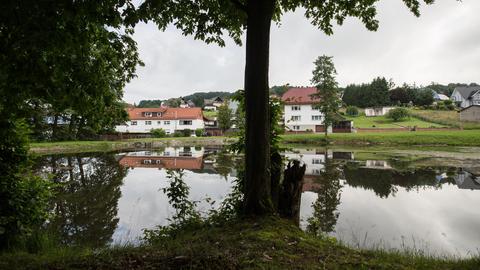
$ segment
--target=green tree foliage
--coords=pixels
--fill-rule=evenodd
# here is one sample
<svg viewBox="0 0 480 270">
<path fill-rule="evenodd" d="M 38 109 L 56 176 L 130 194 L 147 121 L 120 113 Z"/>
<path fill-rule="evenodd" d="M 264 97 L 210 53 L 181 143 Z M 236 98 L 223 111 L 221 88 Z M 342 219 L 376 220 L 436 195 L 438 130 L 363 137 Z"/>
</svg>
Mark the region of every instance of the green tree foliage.
<svg viewBox="0 0 480 270">
<path fill-rule="evenodd" d="M 348 106 L 346 109 L 346 114 L 350 116 L 353 116 L 354 117 L 359 115 L 359 109 L 357 107 L 353 106 Z"/>
<path fill-rule="evenodd" d="M 317 105 L 323 117 L 323 123 L 325 127 L 325 137 L 328 133 L 327 128 L 333 125 L 341 103 L 339 97 L 337 88 L 339 87 L 335 77 L 337 73 L 333 61 L 333 57 L 323 55 L 317 58 L 314 63 L 315 67 L 312 73 L 313 76 L 311 82 L 316 86 L 317 90 L 315 96 L 319 98 Z"/>
<path fill-rule="evenodd" d="M 141 100 L 136 106 L 136 107 L 141 108 L 156 108 L 160 107 L 163 101 L 161 100 Z"/>
<path fill-rule="evenodd" d="M 358 85 L 352 84 L 347 86 L 344 91 L 343 100 L 347 105 L 355 106 L 363 108 L 368 107 L 376 107 L 385 106 L 390 104 L 390 96 L 389 89 L 391 85 L 384 77 L 379 77 L 374 79 L 371 83 Z"/>
<path fill-rule="evenodd" d="M 414 104 L 420 106 L 426 106 L 431 105 L 434 101 L 433 94 L 432 90 L 428 88 L 423 88 L 425 89 L 419 89 L 415 97 Z"/>
<path fill-rule="evenodd" d="M 2 121 L 0 128 L 0 138 L 2 139 L 0 147 L 0 250 L 12 247 L 22 246 L 29 242 L 29 238 L 32 233 L 41 226 L 48 216 L 48 202 L 52 195 L 52 185 L 43 179 L 35 176 L 31 173 L 27 155 L 28 149 L 27 145 L 28 141 L 26 124 L 19 122 L 8 122 Z"/>
<path fill-rule="evenodd" d="M 412 96 L 412 91 L 408 91 L 411 89 L 408 85 L 404 84 L 403 86 L 394 88 L 390 92 L 389 91 L 391 104 L 398 105 L 404 104 L 408 104 L 409 102 L 413 102 L 414 98 L 414 96 Z"/>
<path fill-rule="evenodd" d="M 131 37 L 132 29 L 122 27 L 125 14 L 134 10 L 128 1 L 104 1 L 98 6 L 89 2 L 69 2 L 53 5 L 49 2 L 27 1 L 6 1 L 2 3 L 0 24 L 2 41 L 1 48 L 2 54 L 0 58 L 1 63 L 0 72 L 3 77 L 0 84 L 1 102 L 7 108 L 17 112 L 26 110 L 33 100 L 48 109 L 50 116 L 65 114 L 69 116 L 72 128 L 79 129 L 85 128 L 98 132 L 111 129 L 114 123 L 125 120 L 125 114 L 118 113 L 124 85 L 134 77 L 136 66 L 140 63 L 136 49 L 136 44 Z"/>
<path fill-rule="evenodd" d="M 195 135 L 196 137 L 200 137 L 204 136 L 205 132 L 205 129 L 201 128 L 199 128 L 195 130 Z"/>
<path fill-rule="evenodd" d="M 166 133 L 164 129 L 160 128 L 156 129 L 153 129 L 149 132 L 156 138 L 161 138 L 166 137 Z"/>
<path fill-rule="evenodd" d="M 114 118 L 118 112 L 117 104 L 121 99 L 124 85 L 134 77 L 136 66 L 141 63 L 138 58 L 136 44 L 131 37 L 133 29 L 124 26 L 124 17 L 135 9 L 130 1 L 107 0 L 100 3 L 88 1 L 65 1 L 61 2 L 28 1 L 3 1 L 0 5 L 0 101 L 0 141 L 2 172 L 0 178 L 0 198 L 7 200 L 1 203 L 1 219 L 4 236 L 3 241 L 25 237 L 46 215 L 46 202 L 42 199 L 49 191 L 41 180 L 35 180 L 27 174 L 28 170 L 26 141 L 17 123 L 24 117 L 30 118 L 27 113 L 37 106 L 48 109 L 48 114 L 58 119 L 57 115 L 66 114 L 75 117 L 76 129 L 103 130 L 105 123 L 112 124 L 116 120 L 103 118 L 113 112 Z M 37 124 L 41 119 L 36 114 Z"/>
<path fill-rule="evenodd" d="M 232 124 L 232 120 L 233 114 L 231 109 L 229 108 L 227 103 L 224 103 L 223 105 L 218 108 L 218 115 L 217 119 L 219 127 L 223 132 L 231 128 Z"/>
<path fill-rule="evenodd" d="M 184 96 L 183 99 L 187 101 L 190 100 L 198 107 L 204 107 L 204 99 L 210 99 L 215 97 L 228 98 L 233 94 L 229 92 L 215 91 L 210 92 L 196 92 L 190 95 Z M 178 107 L 180 103 L 180 98 L 172 98 L 167 100 L 141 100 L 137 106 L 137 107 L 142 108 L 155 108 L 160 107 L 161 103 L 164 102 L 171 107 Z"/>
<path fill-rule="evenodd" d="M 387 118 L 391 119 L 396 122 L 399 121 L 401 121 L 408 117 L 409 117 L 409 113 L 407 109 L 399 107 L 400 108 L 395 108 L 389 111 L 386 116 Z"/>
<path fill-rule="evenodd" d="M 287 85 L 277 86 L 272 86 L 270 89 L 270 94 L 277 95 L 275 96 L 282 97 L 285 92 L 288 91 L 289 87 L 290 87 L 289 84 L 285 84 Z"/>
</svg>

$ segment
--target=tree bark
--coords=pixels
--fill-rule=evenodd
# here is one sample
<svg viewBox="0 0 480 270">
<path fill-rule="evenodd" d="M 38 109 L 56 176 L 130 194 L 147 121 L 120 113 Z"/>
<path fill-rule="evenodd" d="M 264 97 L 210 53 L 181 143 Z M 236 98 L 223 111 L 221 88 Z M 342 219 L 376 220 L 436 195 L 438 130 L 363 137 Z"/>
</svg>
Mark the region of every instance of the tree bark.
<svg viewBox="0 0 480 270">
<path fill-rule="evenodd" d="M 52 140 L 55 141 L 57 140 L 58 134 L 58 116 L 59 118 L 58 114 L 55 114 L 54 116 L 54 120 L 52 128 Z"/>
<path fill-rule="evenodd" d="M 247 4 L 247 11 L 248 15 L 247 24 L 246 56 L 245 79 L 246 123 L 246 143 L 245 156 L 246 160 L 245 177 L 245 214 L 250 216 L 265 215 L 272 213 L 274 210 L 271 198 L 270 159 L 270 139 L 269 108 L 268 104 L 269 98 L 268 90 L 269 52 L 270 27 L 274 8 L 275 0 L 249 0 Z"/>
<path fill-rule="evenodd" d="M 287 167 L 284 172 L 284 178 L 279 196 L 278 210 L 279 214 L 283 217 L 294 221 L 298 226 L 300 219 L 300 207 L 303 184 L 304 174 L 305 176 L 306 165 L 304 164 L 300 167 L 300 162 L 296 160 L 292 161 L 294 162 L 289 162 Z"/>
</svg>

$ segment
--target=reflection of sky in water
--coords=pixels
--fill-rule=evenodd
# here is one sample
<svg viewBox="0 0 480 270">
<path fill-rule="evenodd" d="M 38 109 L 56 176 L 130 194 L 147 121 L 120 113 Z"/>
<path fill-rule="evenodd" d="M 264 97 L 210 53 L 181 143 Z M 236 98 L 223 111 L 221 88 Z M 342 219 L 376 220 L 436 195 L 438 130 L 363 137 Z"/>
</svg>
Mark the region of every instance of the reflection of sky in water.
<svg viewBox="0 0 480 270">
<path fill-rule="evenodd" d="M 429 254 L 448 254 L 458 256 L 466 256 L 470 253 L 477 256 L 480 252 L 480 212 L 478 208 L 480 204 L 480 191 L 460 189 L 455 185 L 445 183 L 441 189 L 428 188 L 417 191 L 406 191 L 403 187 L 398 187 L 398 192 L 393 196 L 383 199 L 377 196 L 373 191 L 344 185 L 341 192 L 341 202 L 338 208 L 340 215 L 333 235 L 343 242 L 354 247 L 369 248 L 388 248 L 421 250 Z M 312 192 L 305 192 L 302 197 L 301 213 L 302 225 L 306 226 L 305 220 L 312 214 L 311 206 L 318 196 Z"/>
<path fill-rule="evenodd" d="M 365 162 L 358 167 L 350 167 L 349 178 L 344 170 L 345 180 L 341 180 L 342 184 L 340 202 L 338 206 L 339 217 L 333 235 L 347 244 L 355 247 L 376 248 L 406 248 L 422 250 L 428 253 L 467 256 L 469 251 L 477 255 L 480 251 L 480 190 L 469 190 L 480 187 L 480 183 L 472 181 L 473 173 L 450 167 L 453 177 L 448 179 L 444 168 L 432 173 L 427 173 L 416 170 L 416 174 L 390 174 L 393 170 L 391 164 L 374 160 Z M 112 238 L 114 244 L 130 242 L 137 243 L 145 228 L 153 228 L 157 225 L 166 225 L 173 212 L 162 189 L 168 184 L 165 170 L 156 168 L 144 168 L 143 157 L 138 160 L 131 159 L 132 164 L 139 167 L 129 170 L 120 187 L 121 195 L 117 205 L 119 221 Z M 199 173 L 186 170 L 184 180 L 190 188 L 190 199 L 203 202 L 199 205 L 200 211 L 208 211 L 209 205 L 203 200 L 207 197 L 219 203 L 231 189 L 233 177 L 225 178 L 217 174 Z M 289 154 L 290 158 L 299 157 L 307 164 L 308 186 L 301 199 L 301 227 L 306 228 L 306 221 L 312 214 L 312 206 L 324 186 L 317 181 L 317 177 L 326 169 L 324 154 L 316 151 L 303 151 L 299 154 Z M 84 171 L 107 169 L 117 170 L 117 160 L 103 157 L 99 159 L 104 161 L 103 166 L 92 166 L 94 159 L 85 158 Z M 203 159 L 198 162 L 184 163 L 214 173 L 213 158 L 207 162 Z M 68 181 L 68 161 L 62 159 L 58 163 L 63 170 L 61 175 Z M 116 182 L 106 174 L 90 179 L 94 183 L 101 179 Z M 93 192 L 88 192 L 89 186 L 72 186 L 85 194 L 98 194 Z M 72 159 L 75 178 L 74 185 L 78 180 L 78 165 Z M 67 194 L 68 203 L 75 203 L 78 198 Z M 148 155 L 147 159 L 159 160 L 159 156 Z M 158 166 L 172 165 L 162 161 Z M 349 156 L 342 154 L 343 159 L 350 160 Z M 82 204 L 89 206 L 88 202 L 80 200 Z M 334 153 L 330 156 L 339 157 L 339 153 Z M 108 187 L 103 194 L 110 194 Z M 50 168 L 50 163 L 45 163 L 46 168 Z M 477 177 L 480 168 L 475 168 Z M 227 171 L 234 162 L 226 167 Z M 404 186 L 411 187 L 410 192 Z M 216 163 L 221 159 L 217 156 Z M 115 183 L 120 186 L 120 180 Z M 391 191 L 392 186 L 396 191 Z M 95 205 L 90 206 L 95 210 Z"/>
<path fill-rule="evenodd" d="M 142 236 L 142 229 L 147 228 L 151 229 L 158 225 L 164 225 L 168 223 L 167 218 L 171 217 L 173 210 L 168 203 L 168 199 L 161 189 L 167 186 L 168 180 L 166 177 L 166 171 L 153 168 L 136 168 L 129 171 L 127 176 L 121 189 L 122 195 L 118 203 L 118 210 L 119 224 L 113 236 L 113 243 L 135 242 L 138 238 Z M 219 175 L 194 173 L 186 170 L 184 179 L 186 183 L 190 188 L 190 200 L 202 201 L 198 206 L 200 210 L 206 211 L 211 207 L 203 200 L 207 197 L 215 200 L 218 204 L 231 189 L 231 177 L 227 180 L 223 177 Z"/>
</svg>

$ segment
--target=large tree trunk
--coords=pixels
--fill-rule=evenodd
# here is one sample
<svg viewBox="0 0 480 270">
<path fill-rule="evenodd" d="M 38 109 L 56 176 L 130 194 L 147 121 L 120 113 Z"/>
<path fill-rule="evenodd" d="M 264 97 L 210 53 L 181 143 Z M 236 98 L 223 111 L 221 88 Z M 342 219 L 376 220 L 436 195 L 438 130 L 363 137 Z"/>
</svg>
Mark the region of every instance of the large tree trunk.
<svg viewBox="0 0 480 270">
<path fill-rule="evenodd" d="M 250 215 L 263 215 L 271 213 L 274 211 L 271 199 L 270 172 L 270 139 L 269 108 L 268 104 L 269 98 L 268 88 L 269 52 L 269 48 L 270 28 L 275 1 L 273 0 L 249 0 L 247 4 L 248 17 L 247 22 L 245 83 L 246 118 L 246 143 L 245 156 L 246 160 L 245 189 L 245 214 Z"/>
</svg>

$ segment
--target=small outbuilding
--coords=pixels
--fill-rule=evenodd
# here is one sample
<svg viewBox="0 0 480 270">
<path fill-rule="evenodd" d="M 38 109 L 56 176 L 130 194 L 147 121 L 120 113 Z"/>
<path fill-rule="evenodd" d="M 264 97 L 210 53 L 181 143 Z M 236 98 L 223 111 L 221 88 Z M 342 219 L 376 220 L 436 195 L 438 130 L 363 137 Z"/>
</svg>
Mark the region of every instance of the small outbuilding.
<svg viewBox="0 0 480 270">
<path fill-rule="evenodd" d="M 375 107 L 371 108 L 365 108 L 365 116 L 369 117 L 378 116 L 382 116 L 386 114 L 392 109 L 394 109 L 391 107 Z"/>
<path fill-rule="evenodd" d="M 471 106 L 464 108 L 459 112 L 460 114 L 460 120 L 463 121 L 469 121 L 480 122 L 480 105 L 471 105 Z"/>
</svg>

